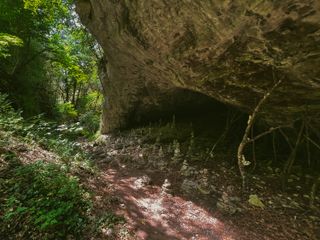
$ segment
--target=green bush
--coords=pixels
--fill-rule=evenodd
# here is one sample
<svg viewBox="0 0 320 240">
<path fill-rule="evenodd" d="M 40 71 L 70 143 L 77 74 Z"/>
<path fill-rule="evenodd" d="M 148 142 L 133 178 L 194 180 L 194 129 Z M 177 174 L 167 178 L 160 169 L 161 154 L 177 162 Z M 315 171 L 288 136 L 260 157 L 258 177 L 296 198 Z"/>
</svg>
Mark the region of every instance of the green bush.
<svg viewBox="0 0 320 240">
<path fill-rule="evenodd" d="M 100 113 L 98 113 L 94 111 L 88 111 L 80 116 L 79 118 L 81 126 L 83 126 L 86 131 L 87 135 L 93 135 L 99 130 L 100 122 Z"/>
<path fill-rule="evenodd" d="M 12 108 L 11 104 L 8 99 L 8 95 L 0 93 L 0 129 L 4 130 L 13 131 L 18 131 L 22 129 L 22 120 L 21 113 L 16 111 Z"/>
<path fill-rule="evenodd" d="M 9 239 L 13 236 L 21 236 L 21 239 L 65 239 L 67 236 L 77 238 L 79 237 L 88 220 L 86 216 L 87 212 L 90 208 L 90 204 L 86 197 L 85 191 L 81 189 L 76 179 L 67 175 L 60 167 L 54 164 L 46 164 L 42 162 L 35 162 L 37 163 L 22 166 L 14 169 L 10 178 L 6 180 L 7 184 L 4 194 L 7 198 L 0 210 L 4 213 L 0 218 L 0 236 L 4 239 Z"/>
<path fill-rule="evenodd" d="M 61 103 L 57 105 L 57 109 L 61 119 L 65 121 L 68 121 L 73 120 L 77 118 L 78 114 L 77 110 L 76 110 L 74 105 L 70 102 L 65 102 L 67 103 Z"/>
</svg>

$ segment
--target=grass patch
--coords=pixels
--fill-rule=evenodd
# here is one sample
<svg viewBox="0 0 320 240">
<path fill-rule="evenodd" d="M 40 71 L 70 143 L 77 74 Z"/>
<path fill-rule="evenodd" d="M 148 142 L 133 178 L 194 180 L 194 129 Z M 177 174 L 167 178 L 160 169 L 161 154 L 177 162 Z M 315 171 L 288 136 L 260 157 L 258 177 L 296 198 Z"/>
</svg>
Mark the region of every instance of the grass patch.
<svg viewBox="0 0 320 240">
<path fill-rule="evenodd" d="M 4 180 L 6 187 L 1 189 L 1 195 L 5 196 L 1 203 L 0 232 L 2 239 L 13 239 L 12 236 L 18 236 L 24 239 L 65 239 L 67 236 L 77 238 L 82 235 L 82 231 L 88 222 L 87 213 L 90 209 L 91 204 L 88 198 L 89 195 L 81 188 L 76 178 L 68 175 L 61 167 L 55 164 L 50 164 L 42 162 L 37 162 L 32 164 L 18 166 L 7 173 Z"/>
</svg>

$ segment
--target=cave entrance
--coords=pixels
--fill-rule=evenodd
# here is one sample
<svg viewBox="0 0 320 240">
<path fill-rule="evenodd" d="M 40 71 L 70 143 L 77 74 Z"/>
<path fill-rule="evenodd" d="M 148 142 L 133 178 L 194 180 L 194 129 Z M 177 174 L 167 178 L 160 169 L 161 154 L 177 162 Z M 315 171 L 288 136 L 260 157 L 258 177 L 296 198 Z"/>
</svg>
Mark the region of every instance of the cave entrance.
<svg viewBox="0 0 320 240">
<path fill-rule="evenodd" d="M 175 124 L 179 131 L 183 133 L 192 131 L 195 136 L 211 139 L 210 144 L 222 135 L 226 131 L 230 132 L 230 130 L 235 133 L 240 133 L 233 138 L 233 141 L 240 141 L 247 118 L 248 115 L 231 106 L 220 102 L 209 96 L 191 90 L 178 88 L 164 94 L 161 94 L 157 104 L 143 109 L 139 109 L 131 116 L 131 120 L 128 122 L 135 123 L 129 127 L 145 126 L 151 124 L 162 125 Z M 187 134 L 181 134 L 180 140 L 183 140 L 183 137 Z"/>
</svg>

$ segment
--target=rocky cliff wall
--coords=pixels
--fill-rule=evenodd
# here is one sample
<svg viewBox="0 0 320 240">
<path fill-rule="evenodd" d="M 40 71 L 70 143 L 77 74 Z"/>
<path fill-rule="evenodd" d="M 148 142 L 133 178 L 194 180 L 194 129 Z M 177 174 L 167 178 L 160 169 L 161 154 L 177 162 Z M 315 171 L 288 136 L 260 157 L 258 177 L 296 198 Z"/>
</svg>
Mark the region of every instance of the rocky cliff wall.
<svg viewBox="0 0 320 240">
<path fill-rule="evenodd" d="M 235 106 L 244 111 L 250 112 L 267 91 L 281 78 L 282 83 L 271 96 L 263 108 L 263 118 L 273 124 L 280 124 L 292 122 L 306 113 L 315 119 L 320 109 L 320 0 L 312 0 L 171 0 L 77 0 L 77 10 L 83 22 L 94 35 L 104 50 L 106 59 L 104 76 L 105 102 L 102 129 L 103 133 L 126 126 L 128 122 L 136 120 L 150 112 L 159 111 L 168 107 L 173 109 L 187 99 L 197 104 L 197 98 L 191 97 L 197 92 L 215 99 L 221 102 Z M 183 88 L 185 94 L 179 94 Z"/>
</svg>

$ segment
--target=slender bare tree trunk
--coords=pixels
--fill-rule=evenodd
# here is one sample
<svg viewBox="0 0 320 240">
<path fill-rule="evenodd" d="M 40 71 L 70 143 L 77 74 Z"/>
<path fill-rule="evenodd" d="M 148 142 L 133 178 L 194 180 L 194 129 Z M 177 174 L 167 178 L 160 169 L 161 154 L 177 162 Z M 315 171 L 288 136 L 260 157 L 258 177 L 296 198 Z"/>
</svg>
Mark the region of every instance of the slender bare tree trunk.
<svg viewBox="0 0 320 240">
<path fill-rule="evenodd" d="M 282 80 L 280 80 L 267 92 L 266 92 L 262 99 L 259 101 L 252 113 L 248 118 L 247 126 L 244 133 L 242 140 L 239 145 L 238 148 L 237 154 L 238 166 L 239 170 L 242 180 L 242 188 L 245 190 L 247 186 L 247 179 L 245 168 L 245 166 L 250 164 L 250 162 L 245 160 L 244 151 L 247 144 L 257 140 L 259 138 L 270 133 L 276 129 L 280 128 L 279 127 L 275 128 L 271 128 L 267 131 L 263 133 L 258 135 L 257 137 L 253 138 L 250 139 L 249 135 L 254 123 L 256 119 L 256 117 L 265 101 L 266 101 L 274 90 L 274 89 L 278 87 Z"/>
</svg>

